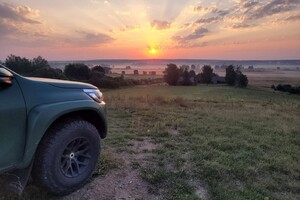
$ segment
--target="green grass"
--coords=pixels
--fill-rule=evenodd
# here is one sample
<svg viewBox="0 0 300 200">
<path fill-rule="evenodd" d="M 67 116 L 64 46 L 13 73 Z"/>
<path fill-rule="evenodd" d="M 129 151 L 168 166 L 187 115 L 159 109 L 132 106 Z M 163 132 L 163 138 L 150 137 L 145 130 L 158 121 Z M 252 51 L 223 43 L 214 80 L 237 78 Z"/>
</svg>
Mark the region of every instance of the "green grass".
<svg viewBox="0 0 300 200">
<path fill-rule="evenodd" d="M 138 165 L 142 176 L 146 180 L 152 185 L 150 191 L 162 195 L 164 199 L 201 199 L 196 195 L 197 185 L 204 185 L 208 192 L 210 199 L 300 199 L 300 165 L 299 161 L 300 153 L 300 97 L 282 93 L 275 93 L 271 90 L 252 87 L 245 89 L 223 86 L 211 86 L 201 85 L 193 87 L 180 87 L 154 86 L 138 87 L 109 91 L 105 93 L 109 116 L 109 138 L 104 142 L 106 146 L 122 151 L 128 150 L 128 143 L 133 140 L 140 140 L 145 137 L 152 138 L 158 146 L 153 152 L 154 156 L 145 165 Z"/>
<path fill-rule="evenodd" d="M 113 90 L 108 90 L 104 92 L 108 108 L 109 135 L 102 143 L 102 156 L 101 163 L 95 175 L 109 175 L 110 170 L 117 169 L 122 170 L 123 161 L 119 154 L 126 151 L 133 158 L 139 154 L 149 155 L 130 161 L 130 167 L 140 172 L 141 177 L 149 183 L 149 192 L 158 195 L 162 199 L 194 200 L 198 199 L 229 200 L 257 199 L 270 200 L 274 199 L 293 200 L 300 199 L 300 100 L 300 96 L 277 92 L 271 90 L 254 87 L 243 89 L 224 86 L 200 85 L 188 87 L 150 86 L 143 86 Z M 21 199 L 57 199 L 29 183 Z M 142 142 L 146 140 L 154 143 L 156 148 L 149 150 L 134 151 L 134 142 Z"/>
</svg>

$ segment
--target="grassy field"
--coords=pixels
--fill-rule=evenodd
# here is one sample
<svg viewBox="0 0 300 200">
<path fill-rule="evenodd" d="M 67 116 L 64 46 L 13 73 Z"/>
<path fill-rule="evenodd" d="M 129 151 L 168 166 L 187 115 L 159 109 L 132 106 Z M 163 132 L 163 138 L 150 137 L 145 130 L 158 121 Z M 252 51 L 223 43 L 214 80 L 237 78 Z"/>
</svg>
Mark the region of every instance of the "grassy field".
<svg viewBox="0 0 300 200">
<path fill-rule="evenodd" d="M 134 167 L 139 169 L 142 177 L 151 184 L 149 191 L 166 199 L 300 199 L 300 193 L 300 134 L 300 97 L 281 93 L 275 93 L 271 90 L 252 87 L 245 89 L 223 86 L 212 86 L 200 85 L 193 87 L 147 86 L 130 88 L 105 92 L 110 122 L 109 136 L 105 141 L 105 147 L 120 153 L 126 151 L 131 154 L 132 141 L 143 141 L 147 139 L 148 143 L 152 143 L 156 146 L 150 150 L 145 150 L 148 156 L 141 161 L 131 163 Z"/>
<path fill-rule="evenodd" d="M 300 96 L 277 92 L 262 87 L 250 86 L 245 89 L 225 86 L 203 85 L 186 87 L 182 86 L 174 87 L 163 85 L 143 86 L 104 91 L 108 109 L 109 131 L 108 138 L 102 142 L 102 157 L 101 164 L 91 183 L 80 190 L 64 198 L 64 200 L 85 199 L 119 199 L 115 196 L 107 197 L 103 195 L 109 192 L 113 195 L 117 193 L 119 182 L 125 179 L 130 183 L 137 182 L 135 188 L 131 188 L 137 196 L 124 197 L 123 193 L 118 193 L 125 199 L 157 199 L 176 199 L 229 200 L 255 199 L 270 200 L 274 199 L 291 200 L 300 199 Z M 33 185 L 29 184 L 24 193 L 22 199 L 58 199 L 49 195 Z M 118 174 L 130 174 L 124 178 Z M 123 186 L 123 192 L 131 189 Z M 90 194 L 95 196 L 84 196 Z"/>
</svg>

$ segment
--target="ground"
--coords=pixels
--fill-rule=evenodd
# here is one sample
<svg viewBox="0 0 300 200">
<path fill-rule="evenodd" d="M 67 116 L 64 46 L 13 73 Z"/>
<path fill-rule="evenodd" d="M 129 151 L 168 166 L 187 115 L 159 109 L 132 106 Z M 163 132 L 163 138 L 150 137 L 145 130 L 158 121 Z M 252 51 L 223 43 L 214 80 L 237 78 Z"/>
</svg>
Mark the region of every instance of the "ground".
<svg viewBox="0 0 300 200">
<path fill-rule="evenodd" d="M 51 196 L 29 183 L 26 189 L 22 199 L 61 199 L 65 200 L 78 199 L 198 199 L 214 199 L 218 200 L 227 199 L 262 199 L 266 200 L 277 199 L 300 199 L 300 165 L 299 161 L 300 153 L 300 96 L 277 92 L 267 88 L 260 87 L 250 82 L 250 86 L 246 89 L 224 86 L 202 85 L 186 87 L 182 86 L 172 87 L 164 85 L 154 86 L 143 86 L 104 91 L 105 97 L 108 107 L 109 133 L 108 138 L 102 141 L 102 156 L 100 164 L 92 180 L 86 186 L 70 195 L 62 198 Z"/>
</svg>

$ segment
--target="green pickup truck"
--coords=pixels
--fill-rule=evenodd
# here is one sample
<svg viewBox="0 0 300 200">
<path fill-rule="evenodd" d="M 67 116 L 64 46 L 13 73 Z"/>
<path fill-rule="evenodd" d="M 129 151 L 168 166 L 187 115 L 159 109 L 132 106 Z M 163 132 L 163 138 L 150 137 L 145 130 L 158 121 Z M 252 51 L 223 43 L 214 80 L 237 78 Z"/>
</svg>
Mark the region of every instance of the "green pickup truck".
<svg viewBox="0 0 300 200">
<path fill-rule="evenodd" d="M 34 183 L 39 186 L 54 194 L 61 195 L 67 194 L 72 192 L 83 186 L 91 177 L 94 170 L 98 163 L 100 152 L 100 140 L 106 137 L 107 131 L 106 108 L 102 93 L 95 87 L 89 84 L 61 80 L 23 77 L 5 67 L 0 64 L 0 190 L 4 189 L 21 194 L 28 179 L 31 174 Z"/>
</svg>

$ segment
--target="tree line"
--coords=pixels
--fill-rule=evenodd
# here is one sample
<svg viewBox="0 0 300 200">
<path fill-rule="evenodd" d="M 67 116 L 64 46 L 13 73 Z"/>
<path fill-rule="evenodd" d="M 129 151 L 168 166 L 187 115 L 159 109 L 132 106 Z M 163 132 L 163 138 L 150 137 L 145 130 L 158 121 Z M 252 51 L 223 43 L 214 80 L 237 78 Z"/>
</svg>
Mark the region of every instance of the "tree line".
<svg viewBox="0 0 300 200">
<path fill-rule="evenodd" d="M 137 80 L 133 79 L 125 79 L 123 75 L 119 77 L 112 77 L 105 75 L 105 71 L 103 67 L 99 66 L 95 66 L 91 68 L 84 64 L 80 63 L 75 63 L 67 64 L 62 71 L 62 69 L 57 69 L 50 67 L 48 61 L 40 56 L 37 57 L 30 60 L 24 57 L 9 55 L 3 64 L 7 67 L 19 74 L 24 76 L 35 77 L 50 78 L 67 80 L 78 81 L 89 83 L 94 85 L 100 88 L 118 88 L 122 86 L 127 86 L 142 85 L 153 84 L 163 82 L 163 78 L 149 79 L 141 79 Z"/>
<path fill-rule="evenodd" d="M 188 71 L 188 69 L 186 68 L 180 68 L 175 64 L 168 64 L 167 67 L 164 72 L 164 78 L 165 82 L 172 86 L 181 85 L 196 85 L 197 83 L 201 83 L 210 84 L 213 82 L 213 78 L 216 77 L 220 77 L 215 73 L 213 72 L 213 68 L 209 65 L 204 65 L 202 68 L 202 72 L 196 75 L 195 71 L 193 70 Z M 227 83 L 228 85 L 242 87 L 247 87 L 248 83 L 248 79 L 246 75 L 243 74 L 239 68 L 232 65 L 229 65 L 226 69 L 226 73 L 224 81 L 224 83 Z"/>
</svg>

